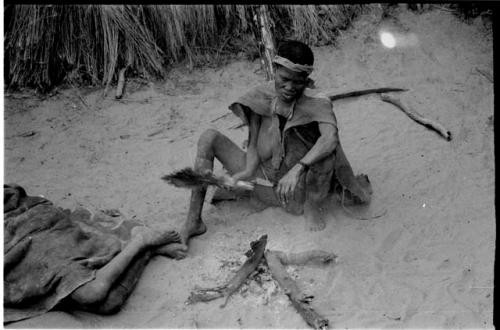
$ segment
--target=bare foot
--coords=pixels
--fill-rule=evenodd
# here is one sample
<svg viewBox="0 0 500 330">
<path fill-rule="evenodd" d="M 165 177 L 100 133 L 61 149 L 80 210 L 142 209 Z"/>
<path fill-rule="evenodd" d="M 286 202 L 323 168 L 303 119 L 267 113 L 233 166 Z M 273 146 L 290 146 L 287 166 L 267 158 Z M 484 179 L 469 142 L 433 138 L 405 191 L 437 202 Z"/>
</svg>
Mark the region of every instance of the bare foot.
<svg viewBox="0 0 500 330">
<path fill-rule="evenodd" d="M 179 233 L 175 231 L 171 230 L 158 230 L 154 229 L 144 226 L 135 226 L 131 231 L 132 240 L 136 240 L 140 242 L 146 246 L 157 246 L 180 241 L 181 237 Z"/>
<path fill-rule="evenodd" d="M 157 248 L 155 251 L 156 254 L 170 257 L 179 260 L 185 258 L 187 255 L 188 248 L 187 244 L 189 239 L 192 237 L 204 234 L 206 232 L 207 228 L 203 222 L 204 221 L 200 220 L 194 223 L 186 223 L 180 231 L 180 244 L 170 244 Z"/>
<path fill-rule="evenodd" d="M 307 221 L 306 225 L 310 231 L 321 231 L 325 229 L 326 225 L 326 224 L 322 210 L 318 207 L 307 207 L 305 210 L 304 215 Z"/>
</svg>

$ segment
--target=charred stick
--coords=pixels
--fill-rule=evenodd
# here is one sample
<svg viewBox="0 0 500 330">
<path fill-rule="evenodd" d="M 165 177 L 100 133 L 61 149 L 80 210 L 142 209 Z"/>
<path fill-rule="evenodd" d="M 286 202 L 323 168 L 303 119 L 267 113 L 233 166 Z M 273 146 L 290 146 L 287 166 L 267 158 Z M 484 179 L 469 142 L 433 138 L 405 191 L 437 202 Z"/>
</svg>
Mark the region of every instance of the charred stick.
<svg viewBox="0 0 500 330">
<path fill-rule="evenodd" d="M 264 255 L 265 248 L 267 243 L 267 235 L 263 235 L 256 241 L 251 242 L 251 249 L 245 253 L 247 259 L 245 262 L 228 283 L 222 286 L 213 288 L 195 288 L 188 299 L 188 303 L 194 303 L 202 301 L 204 302 L 216 299 L 225 296 L 226 298 L 225 302 L 219 307 L 223 308 L 227 303 L 230 296 L 236 292 L 245 281 L 248 276 L 256 269 L 261 260 Z"/>
<path fill-rule="evenodd" d="M 280 260 L 279 254 L 269 250 L 265 252 L 266 261 L 273 276 L 285 292 L 285 293 L 290 299 L 293 306 L 306 322 L 309 325 L 315 329 L 326 329 L 328 326 L 328 320 L 317 313 L 310 305 L 310 298 L 302 294 L 295 281 L 290 276 Z"/>
<path fill-rule="evenodd" d="M 245 282 L 246 278 L 256 269 L 261 260 L 264 255 L 265 248 L 267 243 L 267 235 L 263 235 L 259 240 L 251 242 L 251 249 L 246 252 L 247 259 L 245 262 L 232 279 L 227 283 L 226 288 L 226 300 L 221 307 L 225 307 L 228 301 L 230 296 L 239 289 L 241 285 Z"/>
</svg>

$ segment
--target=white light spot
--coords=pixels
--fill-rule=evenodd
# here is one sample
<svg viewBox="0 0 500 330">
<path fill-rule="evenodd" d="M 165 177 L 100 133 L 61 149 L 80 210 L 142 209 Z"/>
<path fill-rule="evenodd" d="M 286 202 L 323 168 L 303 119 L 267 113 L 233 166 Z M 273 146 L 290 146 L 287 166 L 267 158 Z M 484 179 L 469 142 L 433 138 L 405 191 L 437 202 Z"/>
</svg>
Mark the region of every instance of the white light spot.
<svg viewBox="0 0 500 330">
<path fill-rule="evenodd" d="M 394 48 L 396 45 L 396 41 L 393 35 L 394 34 L 392 34 L 388 32 L 384 32 L 380 33 L 380 39 L 383 45 L 388 48 Z"/>
<path fill-rule="evenodd" d="M 424 209 L 426 206 L 425 202 L 422 206 Z"/>
</svg>

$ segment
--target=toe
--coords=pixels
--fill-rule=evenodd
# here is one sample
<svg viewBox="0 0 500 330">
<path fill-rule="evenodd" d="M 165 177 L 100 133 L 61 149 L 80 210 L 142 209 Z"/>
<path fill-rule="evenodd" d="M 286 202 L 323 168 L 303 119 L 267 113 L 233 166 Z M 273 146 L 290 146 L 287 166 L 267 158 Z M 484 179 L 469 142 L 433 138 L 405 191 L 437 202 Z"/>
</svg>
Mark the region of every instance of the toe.
<svg viewBox="0 0 500 330">
<path fill-rule="evenodd" d="M 186 257 L 188 249 L 186 245 L 177 243 L 172 243 L 174 244 L 170 244 L 157 248 L 155 251 L 156 254 L 165 256 L 173 258 L 178 260 Z"/>
<path fill-rule="evenodd" d="M 180 234 L 176 231 L 169 231 L 167 234 L 169 242 L 173 243 L 176 242 L 180 242 L 181 238 L 180 239 Z"/>
</svg>

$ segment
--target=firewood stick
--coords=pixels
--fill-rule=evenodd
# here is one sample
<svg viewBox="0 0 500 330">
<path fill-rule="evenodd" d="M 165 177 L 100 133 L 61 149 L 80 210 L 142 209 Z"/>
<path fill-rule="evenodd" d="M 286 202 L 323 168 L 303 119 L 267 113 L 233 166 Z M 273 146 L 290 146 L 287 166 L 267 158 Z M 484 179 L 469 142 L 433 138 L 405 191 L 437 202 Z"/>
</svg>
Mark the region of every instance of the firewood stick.
<svg viewBox="0 0 500 330">
<path fill-rule="evenodd" d="M 296 253 L 287 253 L 280 251 L 272 251 L 279 259 L 283 265 L 297 265 L 314 264 L 321 265 L 329 263 L 337 258 L 335 254 L 320 250 L 312 250 Z"/>
<path fill-rule="evenodd" d="M 261 260 L 264 255 L 265 248 L 267 243 L 267 235 L 263 235 L 256 241 L 251 242 L 251 249 L 245 253 L 247 259 L 245 262 L 228 283 L 222 286 L 214 288 L 195 288 L 188 299 L 188 303 L 194 303 L 202 301 L 210 301 L 225 296 L 226 298 L 225 302 L 219 307 L 223 308 L 226 305 L 231 295 L 236 292 L 245 281 L 248 276 L 256 269 Z"/>
<path fill-rule="evenodd" d="M 424 117 L 417 112 L 411 108 L 405 105 L 398 99 L 397 99 L 384 94 L 380 96 L 382 101 L 393 104 L 401 110 L 410 117 L 410 118 L 426 127 L 435 131 L 449 141 L 452 139 L 450 130 L 449 131 L 440 124 Z"/>
<path fill-rule="evenodd" d="M 265 257 L 270 270 L 274 278 L 284 290 L 291 301 L 293 306 L 306 322 L 309 325 L 315 329 L 326 329 L 328 326 L 328 320 L 319 315 L 309 304 L 310 300 L 309 297 L 305 297 L 301 292 L 296 283 L 290 276 L 281 262 L 279 256 L 275 252 L 267 250 L 265 253 Z"/>
</svg>

